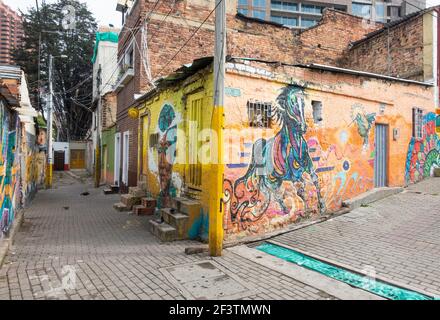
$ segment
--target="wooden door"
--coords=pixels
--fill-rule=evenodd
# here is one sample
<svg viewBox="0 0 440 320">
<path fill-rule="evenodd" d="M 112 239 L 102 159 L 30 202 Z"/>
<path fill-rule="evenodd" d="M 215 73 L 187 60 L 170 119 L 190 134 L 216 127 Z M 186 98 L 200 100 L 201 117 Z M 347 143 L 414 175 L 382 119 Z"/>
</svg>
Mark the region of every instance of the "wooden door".
<svg viewBox="0 0 440 320">
<path fill-rule="evenodd" d="M 85 169 L 86 165 L 85 164 L 85 150 L 71 150 L 71 158 L 70 165 L 71 169 Z"/>
</svg>

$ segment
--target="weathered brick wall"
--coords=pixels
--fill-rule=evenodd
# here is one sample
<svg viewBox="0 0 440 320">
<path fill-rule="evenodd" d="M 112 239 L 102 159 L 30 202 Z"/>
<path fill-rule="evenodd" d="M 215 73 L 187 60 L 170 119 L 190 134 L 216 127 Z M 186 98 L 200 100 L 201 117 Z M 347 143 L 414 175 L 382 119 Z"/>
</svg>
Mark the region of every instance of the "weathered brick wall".
<svg viewBox="0 0 440 320">
<path fill-rule="evenodd" d="M 423 16 L 421 15 L 406 22 L 387 29 L 372 37 L 355 45 L 349 50 L 339 64 L 342 67 L 410 79 L 423 81 Z"/>
<path fill-rule="evenodd" d="M 257 58 L 270 61 L 279 61 L 287 63 L 318 63 L 334 65 L 342 56 L 349 43 L 362 39 L 367 34 L 380 28 L 381 24 L 364 24 L 361 18 L 328 8 L 324 13 L 323 17 L 319 24 L 311 28 L 301 31 L 293 30 L 273 24 L 259 22 L 244 18 L 233 18 L 232 24 L 235 30 L 228 33 L 228 55 Z"/>
</svg>

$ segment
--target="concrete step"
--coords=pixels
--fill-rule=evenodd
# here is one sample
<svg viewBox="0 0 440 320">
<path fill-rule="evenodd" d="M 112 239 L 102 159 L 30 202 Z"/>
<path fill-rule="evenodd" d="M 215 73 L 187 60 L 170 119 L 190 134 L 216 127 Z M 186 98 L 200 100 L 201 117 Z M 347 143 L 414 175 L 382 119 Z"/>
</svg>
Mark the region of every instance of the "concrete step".
<svg viewBox="0 0 440 320">
<path fill-rule="evenodd" d="M 189 216 L 198 216 L 200 213 L 201 206 L 199 202 L 190 199 L 184 198 L 176 198 L 174 199 L 173 200 L 173 208 L 177 210 L 176 211 L 180 212 Z"/>
<path fill-rule="evenodd" d="M 172 208 L 167 208 L 169 209 L 162 209 L 161 211 L 161 215 L 165 222 L 166 223 L 173 227 L 177 230 L 177 238 L 180 240 L 188 239 L 189 219 L 190 218 L 186 215 L 176 211 Z"/>
<path fill-rule="evenodd" d="M 137 186 L 139 189 L 143 190 L 147 190 L 147 182 L 145 181 L 138 181 Z"/>
<path fill-rule="evenodd" d="M 404 188 L 396 187 L 398 188 L 376 188 L 370 191 L 360 195 L 352 199 L 342 202 L 342 206 L 351 209 L 349 210 L 354 210 L 362 206 L 368 205 L 375 202 L 386 198 L 404 191 Z"/>
<path fill-rule="evenodd" d="M 131 208 L 128 208 L 125 204 L 121 203 L 117 203 L 113 205 L 113 208 L 118 211 L 121 212 L 126 212 L 131 211 Z"/>
<path fill-rule="evenodd" d="M 150 220 L 149 225 L 150 223 L 150 229 L 151 233 L 164 242 L 171 242 L 177 240 L 177 230 L 168 224 L 166 223 L 160 223 L 154 220 Z"/>
<path fill-rule="evenodd" d="M 134 197 L 141 198 L 146 196 L 146 192 L 142 189 L 138 187 L 130 187 L 129 190 L 128 194 L 133 196 Z"/>
<path fill-rule="evenodd" d="M 144 207 L 149 208 L 156 208 L 157 204 L 157 200 L 153 198 L 150 198 L 146 197 L 141 199 L 141 203 Z"/>
<path fill-rule="evenodd" d="M 103 190 L 103 193 L 106 195 L 110 195 L 114 194 L 113 190 L 111 188 L 107 188 Z"/>
<path fill-rule="evenodd" d="M 121 202 L 125 205 L 131 210 L 135 205 L 140 205 L 141 203 L 141 199 L 140 197 L 136 197 L 130 194 L 126 194 L 121 196 Z"/>
<path fill-rule="evenodd" d="M 117 185 L 112 185 L 108 187 L 115 193 L 118 193 L 119 191 L 119 186 Z"/>
<path fill-rule="evenodd" d="M 155 207 L 150 207 L 148 208 L 142 205 L 136 205 L 134 206 L 133 207 L 133 214 L 138 215 L 138 216 L 141 215 L 150 216 L 154 215 L 155 211 Z"/>
</svg>

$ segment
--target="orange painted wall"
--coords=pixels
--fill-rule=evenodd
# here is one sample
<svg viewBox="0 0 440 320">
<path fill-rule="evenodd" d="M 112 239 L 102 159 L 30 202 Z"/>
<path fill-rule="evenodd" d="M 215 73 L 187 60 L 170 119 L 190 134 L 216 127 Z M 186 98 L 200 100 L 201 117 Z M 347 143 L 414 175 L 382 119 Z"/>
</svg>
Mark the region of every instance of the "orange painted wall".
<svg viewBox="0 0 440 320">
<path fill-rule="evenodd" d="M 433 89 L 428 86 L 360 77 L 346 74 L 324 72 L 292 67 L 269 67 L 261 62 L 246 65 L 229 64 L 226 81 L 227 93 L 225 105 L 225 143 L 236 148 L 225 150 L 230 157 L 225 164 L 225 225 L 227 237 L 264 233 L 306 219 L 312 219 L 321 216 L 318 204 L 319 192 L 322 197 L 326 211 L 336 211 L 341 208 L 341 202 L 370 190 L 374 187 L 375 124 L 385 124 L 389 126 L 388 143 L 388 187 L 405 186 L 405 171 L 409 146 L 412 136 L 412 111 L 414 107 L 422 108 L 426 114 L 434 111 Z M 247 101 L 269 102 L 275 105 L 278 96 L 290 84 L 302 89 L 307 130 L 302 136 L 307 145 L 306 151 L 313 163 L 313 170 L 319 178 L 319 187 L 314 186 L 312 174 L 305 172 L 302 176 L 304 183 L 294 178 L 278 178 L 279 187 L 273 188 L 274 177 L 271 181 L 265 177 L 249 174 L 249 169 L 252 162 L 252 148 L 261 136 L 268 142 L 280 135 L 283 127 L 274 123 L 270 129 L 248 128 Z M 312 101 L 323 101 L 323 122 L 315 125 L 313 118 Z M 278 168 L 289 165 L 287 161 L 281 161 L 272 152 L 268 157 Z M 275 141 L 274 146 L 281 158 L 293 150 L 284 150 Z M 399 129 L 399 137 L 393 140 L 393 129 Z M 303 187 L 304 201 L 297 193 Z"/>
</svg>

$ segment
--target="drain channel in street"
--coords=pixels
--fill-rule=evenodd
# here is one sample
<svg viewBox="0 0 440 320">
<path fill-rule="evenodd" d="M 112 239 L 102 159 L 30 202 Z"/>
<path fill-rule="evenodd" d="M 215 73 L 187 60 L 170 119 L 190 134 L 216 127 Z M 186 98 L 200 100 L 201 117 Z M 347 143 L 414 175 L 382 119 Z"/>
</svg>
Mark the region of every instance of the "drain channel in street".
<svg viewBox="0 0 440 320">
<path fill-rule="evenodd" d="M 420 293 L 402 288 L 355 273 L 318 260 L 307 256 L 296 251 L 289 249 L 270 243 L 264 243 L 255 248 L 260 251 L 308 269 L 322 274 L 326 276 L 358 288 L 365 290 L 382 297 L 393 300 L 434 300 L 434 298 Z"/>
</svg>

